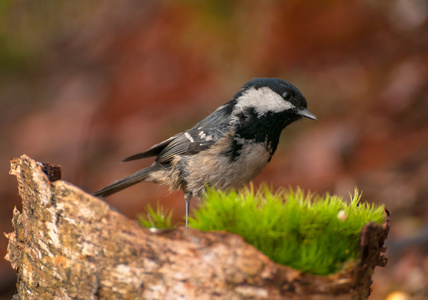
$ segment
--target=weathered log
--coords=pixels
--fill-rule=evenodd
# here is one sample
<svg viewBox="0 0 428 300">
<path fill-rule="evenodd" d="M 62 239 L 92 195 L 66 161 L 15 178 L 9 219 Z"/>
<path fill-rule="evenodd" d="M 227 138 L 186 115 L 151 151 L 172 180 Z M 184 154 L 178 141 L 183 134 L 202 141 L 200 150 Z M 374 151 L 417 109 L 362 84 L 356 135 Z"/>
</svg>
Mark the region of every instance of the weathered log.
<svg viewBox="0 0 428 300">
<path fill-rule="evenodd" d="M 22 213 L 15 209 L 13 219 L 14 232 L 7 234 L 9 242 L 6 258 L 18 272 L 17 293 L 16 298 L 23 299 L 179 299 L 310 299 L 314 296 L 319 299 L 366 299 L 370 292 L 371 279 L 375 266 L 385 264 L 383 243 L 388 233 L 389 218 L 382 227 L 370 222 L 364 227 L 361 237 L 361 263 L 356 267 L 331 276 L 316 276 L 302 273 L 286 266 L 276 264 L 237 235 L 224 232 L 205 232 L 181 227 L 166 232 L 154 233 L 110 208 L 108 204 L 94 197 L 69 183 L 60 180 L 60 167 L 38 163 L 24 155 L 11 161 L 11 173 L 17 177 L 21 197 L 23 202 Z"/>
</svg>

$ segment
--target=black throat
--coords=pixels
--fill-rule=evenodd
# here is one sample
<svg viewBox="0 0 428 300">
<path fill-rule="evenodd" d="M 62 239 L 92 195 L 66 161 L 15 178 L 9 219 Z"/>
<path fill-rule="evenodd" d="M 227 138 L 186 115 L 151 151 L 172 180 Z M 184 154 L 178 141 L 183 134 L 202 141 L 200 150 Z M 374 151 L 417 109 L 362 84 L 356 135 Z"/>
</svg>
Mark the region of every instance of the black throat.
<svg viewBox="0 0 428 300">
<path fill-rule="evenodd" d="M 271 113 L 269 112 L 260 116 L 255 112 L 253 108 L 250 108 L 251 112 L 247 112 L 244 117 L 242 115 L 241 123 L 238 127 L 233 139 L 231 147 L 227 154 L 234 160 L 239 156 L 244 143 L 262 143 L 270 154 L 270 158 L 274 154 L 277 148 L 280 136 L 283 129 L 290 124 L 300 119 L 300 116 L 291 111 L 285 111 L 281 113 Z"/>
</svg>

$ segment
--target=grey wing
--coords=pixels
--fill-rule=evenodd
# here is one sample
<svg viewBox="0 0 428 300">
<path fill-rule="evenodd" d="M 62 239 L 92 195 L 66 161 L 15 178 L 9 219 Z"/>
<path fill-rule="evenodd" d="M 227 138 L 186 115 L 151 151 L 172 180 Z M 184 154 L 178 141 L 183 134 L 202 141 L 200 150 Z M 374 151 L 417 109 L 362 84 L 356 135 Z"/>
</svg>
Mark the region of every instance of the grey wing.
<svg viewBox="0 0 428 300">
<path fill-rule="evenodd" d="M 160 143 L 153 146 L 145 152 L 139 153 L 126 158 L 122 161 L 129 161 L 157 155 L 156 162 L 161 164 L 170 162 L 175 155 L 192 155 L 209 148 L 225 135 L 229 129 L 230 107 L 235 103 L 229 102 L 219 108 L 214 112 L 201 121 L 192 128 L 184 132 L 182 132 Z"/>
<path fill-rule="evenodd" d="M 214 144 L 222 138 L 226 136 L 226 133 L 230 130 L 229 126 L 230 116 L 230 107 L 234 102 L 230 102 L 220 107 L 215 111 L 197 124 L 192 128 L 184 132 L 178 137 L 170 142 L 162 151 L 156 159 L 158 163 L 170 162 L 175 155 L 192 155 L 210 148 Z"/>
<path fill-rule="evenodd" d="M 158 156 L 170 143 L 185 133 L 181 132 L 159 143 L 154 145 L 149 149 L 143 152 L 127 157 L 122 160 L 124 162 L 140 159 L 154 156 Z"/>
<path fill-rule="evenodd" d="M 192 128 L 184 133 L 180 136 L 169 143 L 163 150 L 156 159 L 156 162 L 163 163 L 171 161 L 175 155 L 192 155 L 209 148 L 219 139 L 219 135 L 206 135 L 203 131 Z"/>
</svg>

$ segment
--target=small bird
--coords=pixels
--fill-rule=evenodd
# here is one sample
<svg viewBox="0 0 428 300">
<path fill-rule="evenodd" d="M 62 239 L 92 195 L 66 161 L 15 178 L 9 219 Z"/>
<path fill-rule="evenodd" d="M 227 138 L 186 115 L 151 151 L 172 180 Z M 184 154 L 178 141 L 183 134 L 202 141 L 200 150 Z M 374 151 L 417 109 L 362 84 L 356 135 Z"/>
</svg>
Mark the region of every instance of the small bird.
<svg viewBox="0 0 428 300">
<path fill-rule="evenodd" d="M 124 158 L 124 162 L 151 157 L 156 157 L 154 163 L 150 166 L 115 182 L 93 193 L 97 197 L 103 198 L 143 181 L 167 185 L 173 190 L 183 190 L 186 204 L 186 227 L 188 226 L 189 204 L 193 197 L 201 199 L 207 186 L 223 190 L 241 187 L 249 182 L 260 173 L 271 159 L 277 148 L 281 132 L 288 125 L 304 117 L 316 120 L 316 116 L 307 110 L 307 103 L 305 98 L 297 88 L 284 80 L 273 78 L 254 78 L 243 86 L 235 95 L 232 100 L 221 106 L 190 129 L 173 136 L 143 152 Z"/>
</svg>

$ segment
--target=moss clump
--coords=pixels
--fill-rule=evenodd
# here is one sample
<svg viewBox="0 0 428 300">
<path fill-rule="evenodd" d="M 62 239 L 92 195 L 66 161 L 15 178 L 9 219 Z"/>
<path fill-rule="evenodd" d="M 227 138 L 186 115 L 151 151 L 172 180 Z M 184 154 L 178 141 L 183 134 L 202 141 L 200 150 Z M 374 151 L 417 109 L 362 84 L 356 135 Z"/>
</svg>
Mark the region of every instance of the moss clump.
<svg viewBox="0 0 428 300">
<path fill-rule="evenodd" d="M 223 192 L 208 189 L 207 198 L 194 213 L 194 218 L 190 218 L 190 227 L 206 231 L 224 230 L 239 235 L 274 261 L 308 273 L 323 275 L 334 273 L 341 269 L 343 265 L 356 260 L 358 256 L 358 243 L 360 232 L 366 223 L 374 221 L 380 224 L 384 221 L 384 207 L 359 202 L 361 197 L 357 189 L 349 201 L 345 202 L 341 197 L 328 194 L 322 197 L 314 194 L 305 194 L 300 190 L 282 189 L 274 193 L 269 189 L 265 187 L 260 188 L 256 194 L 252 187 L 239 193 L 235 191 Z"/>
<path fill-rule="evenodd" d="M 372 221 L 382 224 L 385 218 L 383 206 L 376 206 L 360 202 L 361 194 L 356 190 L 349 201 L 344 201 L 341 197 L 327 194 L 323 196 L 304 192 L 299 189 L 281 189 L 273 193 L 270 188 L 262 187 L 255 193 L 252 187 L 240 192 L 235 191 L 225 192 L 208 189 L 206 199 L 194 212 L 194 217 L 189 220 L 190 227 L 206 231 L 215 231 L 222 230 L 238 234 L 274 261 L 308 273 L 323 275 L 335 273 L 347 266 L 356 262 L 358 258 L 358 243 L 360 232 L 365 224 Z"/>
<path fill-rule="evenodd" d="M 168 212 L 162 207 L 157 204 L 156 212 L 149 204 L 147 207 L 147 214 L 138 214 L 137 217 L 138 220 L 143 227 L 151 228 L 164 229 L 172 228 L 176 227 L 172 225 L 172 211 Z"/>
</svg>

